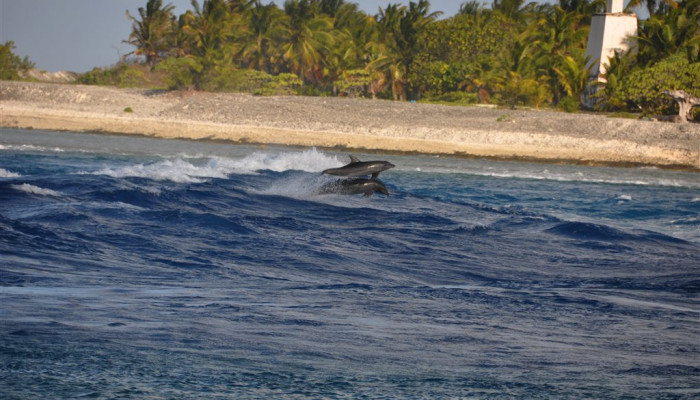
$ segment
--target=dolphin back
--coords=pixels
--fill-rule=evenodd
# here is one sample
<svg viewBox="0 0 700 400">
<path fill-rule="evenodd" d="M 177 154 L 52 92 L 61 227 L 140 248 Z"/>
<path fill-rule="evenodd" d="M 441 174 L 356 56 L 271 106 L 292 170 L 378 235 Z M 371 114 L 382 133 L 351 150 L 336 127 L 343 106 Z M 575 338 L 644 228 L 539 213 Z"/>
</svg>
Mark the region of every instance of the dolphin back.
<svg viewBox="0 0 700 400">
<path fill-rule="evenodd" d="M 321 173 L 338 176 L 355 177 L 370 175 L 376 179 L 380 172 L 381 172 L 394 167 L 394 165 L 386 161 L 360 161 L 356 156 L 349 155 L 351 162 L 343 167 L 327 169 Z"/>
</svg>

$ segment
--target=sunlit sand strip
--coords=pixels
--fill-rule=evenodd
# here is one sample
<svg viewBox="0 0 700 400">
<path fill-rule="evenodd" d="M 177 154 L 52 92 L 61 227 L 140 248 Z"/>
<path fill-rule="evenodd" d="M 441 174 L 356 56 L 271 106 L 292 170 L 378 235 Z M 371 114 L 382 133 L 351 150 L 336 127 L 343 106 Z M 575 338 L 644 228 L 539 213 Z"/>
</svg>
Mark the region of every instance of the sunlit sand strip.
<svg viewBox="0 0 700 400">
<path fill-rule="evenodd" d="M 700 145 L 693 148 L 668 148 L 653 143 L 643 144 L 614 139 L 600 140 L 549 133 L 505 132 L 495 129 L 490 131 L 463 129 L 440 129 L 395 127 L 369 128 L 358 126 L 351 132 L 337 132 L 325 130 L 305 130 L 290 128 L 213 123 L 132 115 L 117 116 L 113 114 L 67 110 L 45 109 L 16 102 L 0 103 L 0 125 L 7 127 L 142 135 L 163 138 L 222 140 L 247 143 L 310 146 L 435 154 L 460 155 L 551 161 L 565 161 L 619 164 L 638 164 L 700 168 Z"/>
</svg>

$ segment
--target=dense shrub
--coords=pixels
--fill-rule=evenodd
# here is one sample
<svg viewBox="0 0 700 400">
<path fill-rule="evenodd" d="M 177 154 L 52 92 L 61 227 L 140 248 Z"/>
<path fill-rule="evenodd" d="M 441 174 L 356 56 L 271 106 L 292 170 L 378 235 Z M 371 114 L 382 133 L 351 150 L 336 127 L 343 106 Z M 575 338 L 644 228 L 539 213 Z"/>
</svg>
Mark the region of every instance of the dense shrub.
<svg viewBox="0 0 700 400">
<path fill-rule="evenodd" d="M 124 87 L 136 87 L 149 86 L 149 80 L 143 66 L 120 63 L 115 66 L 107 68 L 95 68 L 79 76 L 77 80 L 77 83 L 95 85 Z"/>
<path fill-rule="evenodd" d="M 700 98 L 700 63 L 690 62 L 684 53 L 679 53 L 646 67 L 637 67 L 631 71 L 616 71 L 619 64 L 625 65 L 623 56 L 616 57 L 611 64 L 615 69 L 607 75 L 608 81 L 596 95 L 600 102 L 599 108 L 610 110 L 624 110 L 637 112 L 641 111 L 645 115 L 673 114 L 678 113 L 676 105 L 672 98 L 663 92 L 674 90 L 683 90 L 695 96 Z"/>
<path fill-rule="evenodd" d="M 297 75 L 289 73 L 283 73 L 276 76 L 268 75 L 271 78 L 263 84 L 259 89 L 254 90 L 254 94 L 267 96 L 270 95 L 285 95 L 300 94 L 303 87 L 303 82 Z"/>
<path fill-rule="evenodd" d="M 274 75 L 252 69 L 237 69 L 222 67 L 205 70 L 194 58 L 173 58 L 163 60 L 156 65 L 155 70 L 164 74 L 163 79 L 169 89 L 182 89 L 189 90 L 194 89 L 207 91 L 252 93 L 258 95 L 298 94 L 303 83 L 301 79 L 295 74 L 285 73 Z"/>
<path fill-rule="evenodd" d="M 163 79 L 168 89 L 183 89 L 190 90 L 195 88 L 195 79 L 198 73 L 202 72 L 202 66 L 192 58 L 185 58 L 171 57 L 163 60 L 156 65 L 154 69 L 155 71 L 163 73 Z"/>
<path fill-rule="evenodd" d="M 557 106 L 558 109 L 569 113 L 574 113 L 580 111 L 580 103 L 579 99 L 574 98 L 570 96 L 567 96 L 562 99 Z"/>
<path fill-rule="evenodd" d="M 367 96 L 369 86 L 371 82 L 370 74 L 364 69 L 353 69 L 355 70 L 350 70 L 345 73 L 334 82 L 335 91 L 337 95 L 345 97 L 363 97 Z"/>
<path fill-rule="evenodd" d="M 634 70 L 626 79 L 620 89 L 622 98 L 632 105 L 641 109 L 645 115 L 656 114 L 673 114 L 678 112 L 674 101 L 664 92 L 671 90 L 683 90 L 695 96 L 700 98 L 700 63 L 690 63 L 684 53 L 678 53 L 647 68 Z"/>
</svg>

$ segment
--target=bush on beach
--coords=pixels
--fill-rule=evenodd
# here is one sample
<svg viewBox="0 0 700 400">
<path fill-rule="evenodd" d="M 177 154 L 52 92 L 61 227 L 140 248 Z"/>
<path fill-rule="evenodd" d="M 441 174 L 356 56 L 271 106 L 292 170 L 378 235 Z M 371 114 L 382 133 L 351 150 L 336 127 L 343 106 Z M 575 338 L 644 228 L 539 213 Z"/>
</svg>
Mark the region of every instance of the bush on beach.
<svg viewBox="0 0 700 400">
<path fill-rule="evenodd" d="M 264 72 L 251 69 L 243 69 L 239 70 L 227 69 L 221 69 L 212 71 L 200 81 L 198 89 L 207 91 L 230 92 L 251 93 L 257 95 L 294 95 L 299 94 L 299 90 L 303 84 L 302 80 L 296 75 L 287 73 L 280 74 L 275 76 Z"/>
<path fill-rule="evenodd" d="M 644 116 L 651 115 L 678 114 L 677 106 L 671 97 L 663 92 L 670 89 L 683 90 L 692 95 L 700 98 L 700 62 L 689 63 L 685 54 L 678 53 L 642 69 L 637 69 L 625 76 L 622 80 L 622 84 L 617 86 L 609 93 L 609 97 L 621 99 L 631 110 L 641 111 Z"/>
<path fill-rule="evenodd" d="M 299 77 L 293 74 L 285 73 L 274 75 L 252 69 L 236 69 L 221 67 L 217 67 L 205 70 L 203 65 L 193 58 L 186 57 L 182 58 L 172 58 L 163 59 L 154 67 L 154 71 L 163 72 L 163 79 L 168 89 L 177 90 L 198 90 L 218 92 L 234 92 L 251 93 L 257 95 L 280 95 L 284 94 L 291 95 L 298 94 L 303 82 Z"/>
<path fill-rule="evenodd" d="M 164 60 L 159 63 L 154 67 L 154 71 L 163 73 L 163 80 L 168 89 L 177 90 L 191 90 L 195 88 L 197 74 L 202 71 L 202 66 L 191 58 L 180 58 L 172 57 Z"/>
<path fill-rule="evenodd" d="M 114 86 L 122 88 L 137 87 L 155 87 L 159 85 L 154 75 L 149 72 L 147 68 L 138 64 L 120 63 L 114 66 L 105 68 L 95 68 L 79 76 L 76 82 L 82 84 L 108 86 Z"/>
</svg>

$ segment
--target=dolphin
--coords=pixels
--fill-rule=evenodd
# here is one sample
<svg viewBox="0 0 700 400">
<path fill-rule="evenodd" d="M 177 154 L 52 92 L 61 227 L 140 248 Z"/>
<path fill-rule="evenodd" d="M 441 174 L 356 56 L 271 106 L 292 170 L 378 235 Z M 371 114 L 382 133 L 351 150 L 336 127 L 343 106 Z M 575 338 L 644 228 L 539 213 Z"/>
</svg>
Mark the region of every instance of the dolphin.
<svg viewBox="0 0 700 400">
<path fill-rule="evenodd" d="M 321 194 L 362 194 L 367 197 L 371 196 L 376 192 L 381 193 L 385 195 L 389 195 L 389 192 L 384 184 L 379 180 L 372 178 L 355 178 L 351 179 L 340 179 L 336 181 L 325 184 L 319 188 L 318 193 Z"/>
<path fill-rule="evenodd" d="M 361 161 L 357 158 L 351 155 L 349 155 L 351 162 L 343 167 L 327 169 L 321 173 L 338 176 L 357 177 L 369 175 L 374 179 L 378 178 L 379 173 L 394 167 L 392 163 L 385 161 Z"/>
</svg>

